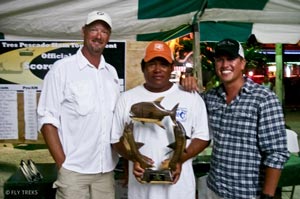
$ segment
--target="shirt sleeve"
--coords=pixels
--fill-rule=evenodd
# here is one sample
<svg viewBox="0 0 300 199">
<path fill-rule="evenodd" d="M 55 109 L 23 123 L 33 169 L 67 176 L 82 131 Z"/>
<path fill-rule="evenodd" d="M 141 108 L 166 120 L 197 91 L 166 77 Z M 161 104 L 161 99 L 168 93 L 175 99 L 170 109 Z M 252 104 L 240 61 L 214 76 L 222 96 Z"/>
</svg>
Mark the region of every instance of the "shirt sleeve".
<svg viewBox="0 0 300 199">
<path fill-rule="evenodd" d="M 281 105 L 278 99 L 274 93 L 269 93 L 271 94 L 267 95 L 263 102 L 260 103 L 259 117 L 258 124 L 258 130 L 259 146 L 262 152 L 264 163 L 266 166 L 279 169 L 282 169 L 284 164 L 287 160 L 289 156 L 287 149 L 287 143 L 284 118 Z"/>
<path fill-rule="evenodd" d="M 125 108 L 126 110 L 126 105 L 125 100 L 123 95 L 121 95 L 116 105 L 115 111 L 114 113 L 112 129 L 111 136 L 111 143 L 113 144 L 119 142 L 120 138 L 123 134 L 124 126 L 124 114 L 126 113 Z"/>
<path fill-rule="evenodd" d="M 58 128 L 60 127 L 60 123 L 59 120 L 61 107 L 60 109 L 62 98 L 62 91 L 63 83 L 59 77 L 60 76 L 56 73 L 54 68 L 56 64 L 54 64 L 53 68 L 46 74 L 45 78 L 44 78 L 42 91 L 39 100 L 39 102 L 37 110 L 38 118 L 38 129 L 40 130 L 44 124 L 51 124 Z"/>
<path fill-rule="evenodd" d="M 199 110 L 197 111 L 193 111 L 193 129 L 192 138 L 197 138 L 202 140 L 206 140 L 206 141 L 210 140 L 210 138 L 208 126 L 207 111 L 206 106 L 202 98 L 199 94 L 195 93 L 194 100 L 194 110 Z"/>
</svg>

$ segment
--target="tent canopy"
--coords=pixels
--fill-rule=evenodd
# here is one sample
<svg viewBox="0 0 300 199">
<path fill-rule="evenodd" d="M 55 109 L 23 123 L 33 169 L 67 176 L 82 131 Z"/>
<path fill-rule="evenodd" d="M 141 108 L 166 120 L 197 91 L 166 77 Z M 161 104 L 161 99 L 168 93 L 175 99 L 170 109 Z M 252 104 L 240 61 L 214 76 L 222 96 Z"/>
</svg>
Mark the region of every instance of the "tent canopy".
<svg viewBox="0 0 300 199">
<path fill-rule="evenodd" d="M 184 35 L 193 31 L 193 23 L 199 24 L 201 41 L 216 41 L 228 37 L 236 38 L 241 41 L 245 41 L 251 34 L 255 34 L 258 41 L 262 43 L 297 43 L 300 39 L 300 0 L 188 0 L 174 0 L 170 1 L 160 0 L 125 0 L 89 0 L 85 1 L 61 0 L 26 0 L 25 2 L 21 0 L 2 0 L 0 4 L 1 8 L 0 13 L 0 32 L 4 33 L 5 39 L 82 39 L 80 30 L 84 23 L 87 13 L 94 10 L 100 10 L 110 14 L 113 21 L 113 31 L 111 39 L 116 40 L 131 40 L 148 41 L 156 39 L 165 40 L 169 40 Z"/>
</svg>

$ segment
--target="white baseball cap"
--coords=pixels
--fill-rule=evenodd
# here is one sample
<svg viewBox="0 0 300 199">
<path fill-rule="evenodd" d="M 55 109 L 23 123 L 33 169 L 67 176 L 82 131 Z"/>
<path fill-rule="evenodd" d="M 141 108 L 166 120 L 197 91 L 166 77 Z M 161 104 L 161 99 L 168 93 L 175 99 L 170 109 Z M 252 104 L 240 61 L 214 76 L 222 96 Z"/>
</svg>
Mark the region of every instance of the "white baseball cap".
<svg viewBox="0 0 300 199">
<path fill-rule="evenodd" d="M 88 14 L 87 19 L 85 24 L 88 25 L 93 22 L 99 20 L 103 21 L 109 25 L 111 29 L 112 27 L 112 21 L 110 17 L 107 13 L 100 11 L 93 11 Z"/>
</svg>

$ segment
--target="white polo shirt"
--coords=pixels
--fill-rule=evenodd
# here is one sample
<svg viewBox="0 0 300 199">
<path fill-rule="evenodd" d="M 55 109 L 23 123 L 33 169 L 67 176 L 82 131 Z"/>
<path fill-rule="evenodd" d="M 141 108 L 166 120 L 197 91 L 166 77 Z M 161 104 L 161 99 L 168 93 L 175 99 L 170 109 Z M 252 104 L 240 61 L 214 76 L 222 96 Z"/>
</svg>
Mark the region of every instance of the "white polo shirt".
<svg viewBox="0 0 300 199">
<path fill-rule="evenodd" d="M 91 173 L 108 172 L 113 170 L 117 164 L 118 158 L 117 154 L 112 151 L 110 143 L 110 135 L 114 108 L 120 91 L 117 72 L 110 64 L 106 63 L 104 57 L 101 55 L 101 62 L 98 69 L 89 63 L 82 53 L 80 48 L 75 55 L 63 59 L 56 62 L 46 76 L 43 83 L 43 89 L 39 100 L 38 111 L 38 121 L 39 129 L 45 124 L 50 123 L 58 128 L 59 136 L 66 158 L 63 167 L 70 170 L 82 173 Z"/>
<path fill-rule="evenodd" d="M 204 102 L 198 93 L 191 93 L 181 90 L 177 84 L 174 84 L 168 91 L 154 93 L 149 91 L 142 85 L 136 87 L 123 93 L 117 102 L 111 137 L 111 143 L 117 143 L 122 135 L 125 123 L 131 122 L 130 113 L 131 106 L 136 103 L 143 102 L 152 102 L 159 98 L 164 97 L 160 104 L 167 110 L 171 110 L 179 103 L 176 113 L 176 121 L 180 122 L 184 127 L 188 137 L 186 145 L 188 146 L 193 138 L 197 138 L 203 140 L 209 140 L 210 138 L 208 127 L 207 114 L 206 107 Z M 195 199 L 196 184 L 192 164 L 192 158 L 182 164 L 182 171 L 179 180 L 176 184 L 169 185 L 163 184 L 142 184 L 137 181 L 133 174 L 133 162 L 129 161 L 128 199 L 173 199 L 177 198 L 182 199 Z M 164 129 L 153 123 L 145 123 L 134 121 L 134 138 L 136 142 L 145 143 L 139 150 L 141 154 L 151 158 L 154 162 L 154 170 L 159 170 L 162 161 L 171 157 L 172 153 L 168 145 L 175 142 L 173 127 L 174 124 L 168 115 L 161 120 Z"/>
</svg>

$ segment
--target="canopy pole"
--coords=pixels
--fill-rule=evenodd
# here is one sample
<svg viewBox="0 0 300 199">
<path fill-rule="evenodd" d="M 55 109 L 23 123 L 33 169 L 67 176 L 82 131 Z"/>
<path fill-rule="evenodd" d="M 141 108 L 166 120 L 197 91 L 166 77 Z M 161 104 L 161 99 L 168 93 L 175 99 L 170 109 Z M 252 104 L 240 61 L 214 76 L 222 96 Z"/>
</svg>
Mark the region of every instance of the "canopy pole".
<svg viewBox="0 0 300 199">
<path fill-rule="evenodd" d="M 203 85 L 202 69 L 201 62 L 201 58 L 200 41 L 199 25 L 198 23 L 194 23 L 193 26 L 193 34 L 194 39 L 193 52 L 193 62 L 194 64 L 193 69 L 194 67 L 193 73 L 194 77 L 198 78 L 197 79 L 197 83 L 200 90 L 201 91 L 203 91 L 204 90 Z"/>
<path fill-rule="evenodd" d="M 276 43 L 275 46 L 276 58 L 275 56 L 276 66 L 276 76 L 275 87 L 275 91 L 282 105 L 283 103 L 283 68 L 283 58 L 282 53 L 283 55 L 282 44 L 280 43 Z"/>
<path fill-rule="evenodd" d="M 207 5 L 208 0 L 203 0 L 201 6 L 198 11 L 194 16 L 192 26 L 193 24 L 193 42 L 194 40 L 193 47 L 193 74 L 197 79 L 197 83 L 200 90 L 200 92 L 204 91 L 203 82 L 202 72 L 201 59 L 200 38 L 200 30 L 199 32 L 200 26 L 200 19 L 204 12 L 204 10 Z"/>
</svg>

